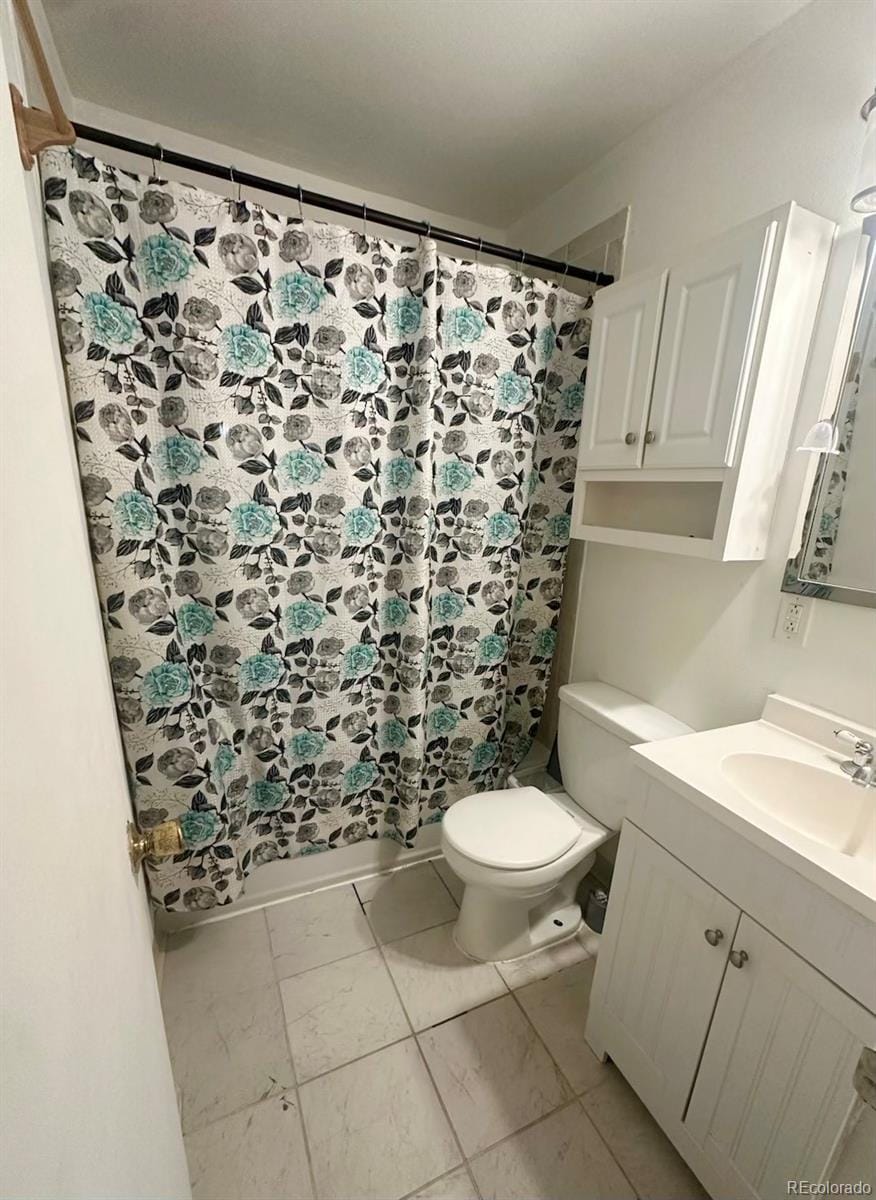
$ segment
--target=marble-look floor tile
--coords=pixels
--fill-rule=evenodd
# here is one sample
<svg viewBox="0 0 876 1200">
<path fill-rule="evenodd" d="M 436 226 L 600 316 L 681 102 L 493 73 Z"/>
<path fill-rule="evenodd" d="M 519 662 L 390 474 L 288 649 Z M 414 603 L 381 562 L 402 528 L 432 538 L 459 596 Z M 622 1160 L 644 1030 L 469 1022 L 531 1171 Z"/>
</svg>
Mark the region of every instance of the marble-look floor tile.
<svg viewBox="0 0 876 1200">
<path fill-rule="evenodd" d="M 273 964 L 264 911 L 247 913 L 170 935 L 166 938 L 161 995 L 165 1012 L 170 1013 L 176 1005 L 193 1001 L 205 1002 L 210 999 L 252 989 L 274 982 Z"/>
<path fill-rule="evenodd" d="M 497 963 L 496 966 L 509 988 L 516 989 L 549 976 L 562 969 L 584 960 L 589 956 L 585 938 L 580 934 L 517 959 Z"/>
<path fill-rule="evenodd" d="M 459 1151 L 415 1043 L 411 1039 L 386 1048 L 307 1083 L 299 1090 L 317 1191 L 323 1200 L 391 1200 L 404 1196 L 461 1163 Z"/>
<path fill-rule="evenodd" d="M 461 904 L 465 884 L 451 868 L 444 858 L 442 857 L 431 861 L 434 867 L 453 897 L 457 905 Z"/>
<path fill-rule="evenodd" d="M 472 1156 L 552 1110 L 570 1098 L 571 1091 L 539 1039 L 512 997 L 507 996 L 418 1035 L 425 1057 L 467 1157 Z"/>
<path fill-rule="evenodd" d="M 634 1187 L 641 1200 L 665 1200 L 666 1196 L 678 1200 L 706 1200 L 706 1193 L 648 1111 L 616 1068 L 611 1067 L 602 1083 L 582 1097 L 581 1102 L 585 1110 Z"/>
<path fill-rule="evenodd" d="M 305 895 L 265 909 L 278 978 L 284 978 L 359 952 L 374 945 L 374 939 L 353 887 L 348 885 Z"/>
<path fill-rule="evenodd" d="M 194 1200 L 312 1200 L 313 1193 L 297 1102 L 293 1090 L 286 1096 L 277 1096 L 215 1122 L 200 1131 L 186 1135 L 185 1145 Z"/>
<path fill-rule="evenodd" d="M 577 1102 L 554 1113 L 489 1150 L 472 1161 L 471 1168 L 483 1200 L 591 1200 L 635 1200 L 635 1193 Z M 663 1200 L 674 1194 L 665 1193 Z"/>
<path fill-rule="evenodd" d="M 303 1082 L 409 1035 L 410 1028 L 379 950 L 372 949 L 280 981 L 280 988 L 292 1056 L 298 1083 Z"/>
<path fill-rule="evenodd" d="M 408 1200 L 480 1200 L 476 1189 L 466 1167 L 461 1167 L 424 1187 L 408 1198 Z"/>
<path fill-rule="evenodd" d="M 585 1040 L 584 1031 L 595 964 L 595 959 L 589 958 L 582 962 L 566 968 L 547 978 L 530 984 L 517 990 L 516 997 L 575 1092 L 580 1093 L 602 1082 L 609 1068 L 596 1057 Z"/>
<path fill-rule="evenodd" d="M 272 984 L 252 990 L 207 1001 L 176 1005 L 165 1026 L 175 1080 L 182 1097 L 181 1109 L 183 1130 L 192 1131 L 264 1098 L 278 1085 L 285 1088 L 294 1084 L 278 987 Z"/>
<path fill-rule="evenodd" d="M 457 914 L 456 905 L 440 878 L 429 863 L 424 863 L 381 877 L 372 877 L 356 887 L 372 929 L 379 942 L 385 943 L 398 940 L 413 933 L 454 920 Z"/>
<path fill-rule="evenodd" d="M 492 965 L 480 963 L 468 958 L 459 951 L 452 940 L 453 923 L 450 923 L 409 936 L 384 947 L 386 960 L 414 1029 L 421 1030 L 506 993 L 505 985 Z"/>
</svg>

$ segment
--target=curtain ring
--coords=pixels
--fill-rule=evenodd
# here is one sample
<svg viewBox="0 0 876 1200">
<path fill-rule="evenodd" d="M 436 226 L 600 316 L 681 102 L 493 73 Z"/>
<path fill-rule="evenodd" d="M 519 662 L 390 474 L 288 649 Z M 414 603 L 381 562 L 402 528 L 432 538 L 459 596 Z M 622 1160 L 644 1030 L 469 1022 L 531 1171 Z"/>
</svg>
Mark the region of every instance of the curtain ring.
<svg viewBox="0 0 876 1200">
<path fill-rule="evenodd" d="M 570 245 L 568 242 L 565 248 L 564 267 L 561 279 L 561 284 L 565 285 L 565 283 L 569 268 L 569 259 Z"/>
<path fill-rule="evenodd" d="M 297 188 L 297 198 L 299 213 L 299 218 L 303 223 L 304 219 L 302 196 L 303 192 L 302 189 L 302 185 L 299 184 Z"/>
<path fill-rule="evenodd" d="M 229 172 L 230 180 L 233 186 L 236 182 L 237 188 L 237 203 L 241 202 L 241 184 L 236 180 L 233 166 L 229 166 Z"/>
<path fill-rule="evenodd" d="M 523 267 L 525 266 L 526 258 L 526 252 L 521 249 L 520 252 L 520 260 L 521 276 L 523 271 Z"/>
<path fill-rule="evenodd" d="M 367 205 L 364 201 L 362 204 L 362 236 L 367 242 Z"/>
<path fill-rule="evenodd" d="M 164 150 L 160 143 L 155 143 L 154 150 L 158 152 L 159 156 L 159 160 L 163 165 L 164 157 Z M 154 177 L 157 177 L 157 173 L 155 163 L 155 156 L 151 157 L 152 173 Z"/>
</svg>

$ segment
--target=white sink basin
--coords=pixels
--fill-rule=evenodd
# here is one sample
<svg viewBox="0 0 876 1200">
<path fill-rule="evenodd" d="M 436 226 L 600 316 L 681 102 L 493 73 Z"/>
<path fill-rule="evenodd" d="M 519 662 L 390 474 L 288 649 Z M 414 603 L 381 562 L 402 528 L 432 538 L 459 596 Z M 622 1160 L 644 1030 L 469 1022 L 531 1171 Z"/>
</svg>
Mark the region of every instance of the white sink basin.
<svg viewBox="0 0 876 1200">
<path fill-rule="evenodd" d="M 838 770 L 827 770 L 798 760 L 760 753 L 731 753 L 721 760 L 721 770 L 726 779 L 743 794 L 750 803 L 796 831 L 846 855 L 869 854 L 871 838 L 867 836 L 876 818 L 876 791 L 855 785 Z"/>
</svg>

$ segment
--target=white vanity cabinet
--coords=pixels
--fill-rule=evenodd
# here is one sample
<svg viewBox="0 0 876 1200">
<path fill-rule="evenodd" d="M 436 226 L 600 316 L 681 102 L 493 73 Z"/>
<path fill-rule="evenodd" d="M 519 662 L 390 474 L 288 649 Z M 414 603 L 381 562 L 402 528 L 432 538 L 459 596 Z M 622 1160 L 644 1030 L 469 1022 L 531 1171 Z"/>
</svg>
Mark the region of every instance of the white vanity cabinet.
<svg viewBox="0 0 876 1200">
<path fill-rule="evenodd" d="M 683 1114 L 723 977 L 727 944 L 732 940 L 740 914 L 738 908 L 634 826 L 626 824 L 612 882 L 612 894 L 619 888 L 623 903 L 609 906 L 590 1009 L 611 1012 L 615 1036 L 623 1043 L 623 1060 L 634 1074 L 642 1096 L 658 1098 L 679 1116 Z M 715 945 L 705 938 L 707 929 Z"/>
<path fill-rule="evenodd" d="M 835 228 L 833 223 L 790 203 L 708 242 L 669 264 L 604 288 L 595 296 L 572 525 L 572 537 L 722 559 L 763 558 L 777 481 L 784 459 Z"/>
<path fill-rule="evenodd" d="M 623 826 L 585 1036 L 598 1054 L 612 1058 L 716 1200 L 776 1200 L 787 1195 L 787 1179 L 823 1180 L 857 1099 L 852 1077 L 862 1049 L 876 1038 L 876 1017 L 629 820 Z"/>
<path fill-rule="evenodd" d="M 873 1034 L 873 1018 L 842 991 L 747 916 L 741 917 L 684 1124 L 716 1168 L 733 1180 L 737 1197 L 786 1196 L 788 1178 L 820 1180 L 857 1098 L 851 1081 L 863 1046 Z"/>
</svg>

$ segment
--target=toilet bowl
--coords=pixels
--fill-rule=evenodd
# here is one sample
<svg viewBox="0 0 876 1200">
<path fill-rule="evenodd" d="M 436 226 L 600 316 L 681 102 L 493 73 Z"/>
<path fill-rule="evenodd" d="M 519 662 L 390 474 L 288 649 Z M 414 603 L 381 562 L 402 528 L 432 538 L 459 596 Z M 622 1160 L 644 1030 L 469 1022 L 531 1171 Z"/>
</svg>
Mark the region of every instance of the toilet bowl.
<svg viewBox="0 0 876 1200">
<path fill-rule="evenodd" d="M 442 849 L 447 863 L 466 885 L 454 934 L 458 947 L 469 956 L 485 962 L 516 958 L 574 935 L 582 924 L 581 910 L 574 897 L 579 883 L 593 865 L 596 849 L 619 829 L 633 779 L 629 753 L 630 744 L 691 733 L 690 727 L 631 695 L 601 683 L 567 685 L 560 689 L 559 752 L 565 791 L 547 792 L 532 786 L 517 786 L 465 796 L 446 812 L 442 827 Z M 511 777 L 509 784 L 526 783 Z"/>
</svg>

